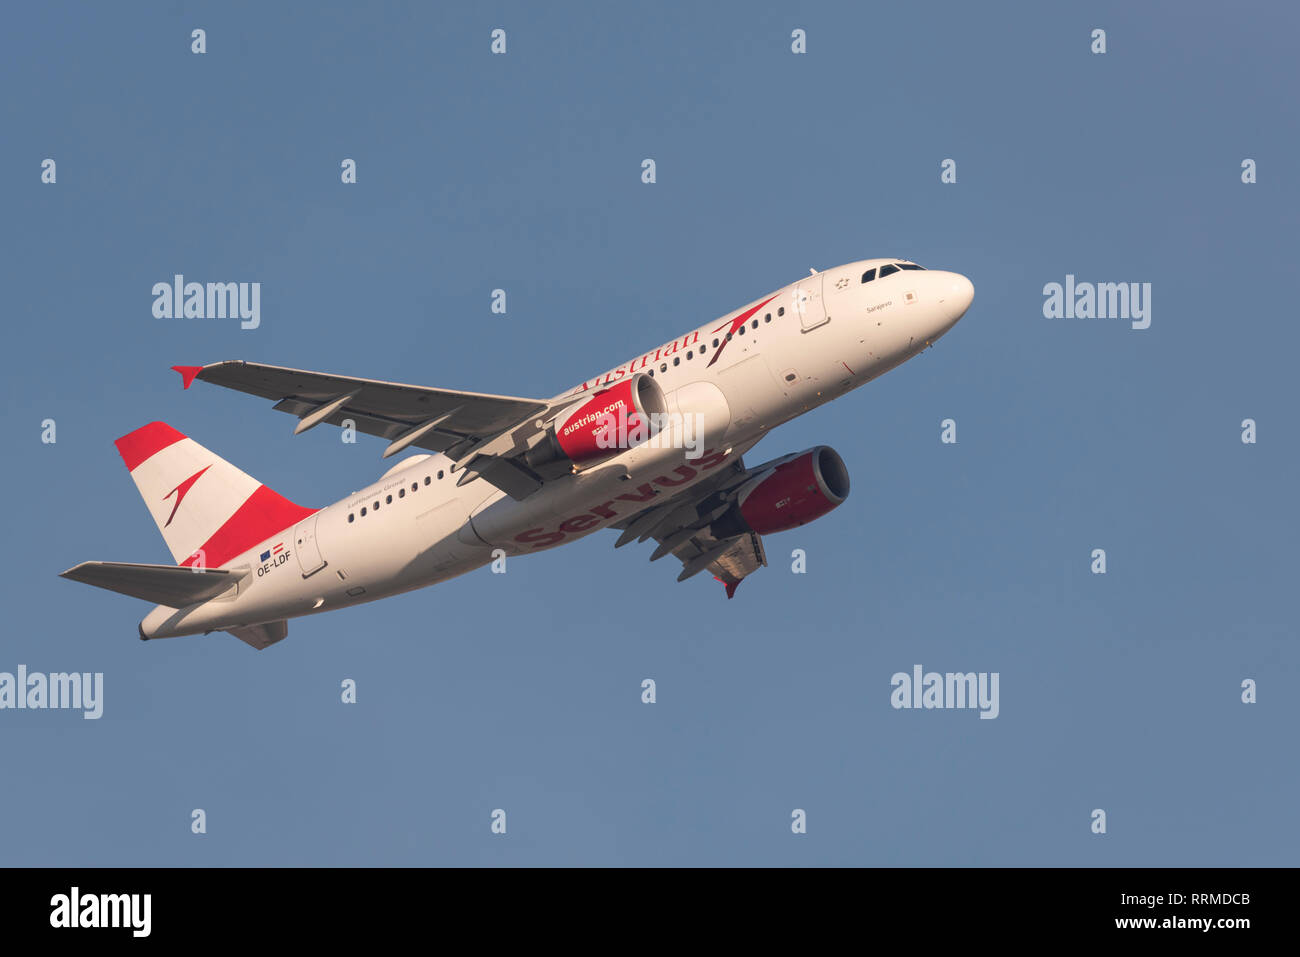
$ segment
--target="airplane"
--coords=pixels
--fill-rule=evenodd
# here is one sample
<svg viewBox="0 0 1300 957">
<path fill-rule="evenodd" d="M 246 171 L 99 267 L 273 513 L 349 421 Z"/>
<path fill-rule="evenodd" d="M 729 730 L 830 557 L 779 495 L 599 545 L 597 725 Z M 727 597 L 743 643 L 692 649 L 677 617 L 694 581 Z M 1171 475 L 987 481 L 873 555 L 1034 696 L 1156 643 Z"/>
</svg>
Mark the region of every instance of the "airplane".
<svg viewBox="0 0 1300 957">
<path fill-rule="evenodd" d="M 448 580 L 501 558 L 549 550 L 610 527 L 620 532 L 614 547 L 655 540 L 651 562 L 671 553 L 682 565 L 679 582 L 707 570 L 732 598 L 740 581 L 767 563 L 762 537 L 804 525 L 838 507 L 849 494 L 849 476 L 840 455 L 824 444 L 749 467 L 742 458 L 769 430 L 866 383 L 930 347 L 964 315 L 973 301 L 973 283 L 960 273 L 927 269 L 904 258 L 878 258 L 817 271 L 547 400 L 474 393 L 304 371 L 238 360 L 176 367 L 185 390 L 196 380 L 262 397 L 298 419 L 294 435 L 325 423 L 386 439 L 385 459 L 411 448 L 425 450 L 399 460 L 373 484 L 319 510 L 293 503 L 164 422 L 152 422 L 116 440 L 116 446 L 177 564 L 83 562 L 61 576 L 156 604 L 138 625 L 141 640 L 226 631 L 259 651 L 286 637 L 289 619 L 376 600 Z"/>
</svg>

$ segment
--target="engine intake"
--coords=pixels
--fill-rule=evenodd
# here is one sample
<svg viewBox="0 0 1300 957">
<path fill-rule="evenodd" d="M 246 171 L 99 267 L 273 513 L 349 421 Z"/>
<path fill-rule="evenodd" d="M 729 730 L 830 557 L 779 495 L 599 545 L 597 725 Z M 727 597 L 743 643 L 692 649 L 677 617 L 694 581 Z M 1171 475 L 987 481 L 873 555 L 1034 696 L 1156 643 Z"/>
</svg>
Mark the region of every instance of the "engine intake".
<svg viewBox="0 0 1300 957">
<path fill-rule="evenodd" d="M 834 509 L 847 498 L 850 488 L 849 475 L 841 457 L 830 446 L 818 446 L 799 454 L 790 460 L 777 465 L 772 471 L 741 490 L 735 505 L 712 525 L 714 536 L 721 538 L 751 531 L 760 534 L 776 533 L 807 524 Z"/>
</svg>

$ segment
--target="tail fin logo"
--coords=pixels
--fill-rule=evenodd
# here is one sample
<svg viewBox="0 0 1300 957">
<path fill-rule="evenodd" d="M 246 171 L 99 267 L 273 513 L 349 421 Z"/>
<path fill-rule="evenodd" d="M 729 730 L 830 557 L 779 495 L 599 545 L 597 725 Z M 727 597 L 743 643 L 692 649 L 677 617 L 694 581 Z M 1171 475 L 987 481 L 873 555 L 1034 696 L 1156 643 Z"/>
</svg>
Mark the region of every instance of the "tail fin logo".
<svg viewBox="0 0 1300 957">
<path fill-rule="evenodd" d="M 211 466 L 210 464 L 186 479 L 164 497 L 163 502 L 175 495 L 176 497 L 171 513 L 163 527 L 169 527 L 183 499 L 194 484 Z"/>
</svg>

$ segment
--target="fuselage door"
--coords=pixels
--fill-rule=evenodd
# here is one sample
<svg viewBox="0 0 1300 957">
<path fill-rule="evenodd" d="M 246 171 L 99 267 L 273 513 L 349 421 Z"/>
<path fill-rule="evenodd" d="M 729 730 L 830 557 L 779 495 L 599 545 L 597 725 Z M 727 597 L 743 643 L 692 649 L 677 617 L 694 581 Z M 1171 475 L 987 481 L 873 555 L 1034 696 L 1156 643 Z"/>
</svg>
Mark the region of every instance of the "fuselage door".
<svg viewBox="0 0 1300 957">
<path fill-rule="evenodd" d="M 796 284 L 791 293 L 790 307 L 799 317 L 802 330 L 806 332 L 824 324 L 829 321 L 822 292 L 823 288 L 823 273 L 810 276 Z"/>
<path fill-rule="evenodd" d="M 303 577 L 306 578 L 325 567 L 326 563 L 321 554 L 316 537 L 316 529 L 319 513 L 314 513 L 295 528 L 294 538 L 298 560 Z"/>
</svg>

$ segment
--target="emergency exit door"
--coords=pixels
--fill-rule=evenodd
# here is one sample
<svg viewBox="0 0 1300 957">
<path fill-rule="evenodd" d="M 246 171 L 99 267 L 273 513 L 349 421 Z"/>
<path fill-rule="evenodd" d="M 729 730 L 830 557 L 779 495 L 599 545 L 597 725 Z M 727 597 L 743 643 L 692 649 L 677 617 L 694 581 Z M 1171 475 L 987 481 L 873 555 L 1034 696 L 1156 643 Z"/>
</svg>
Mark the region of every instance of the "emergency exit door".
<svg viewBox="0 0 1300 957">
<path fill-rule="evenodd" d="M 823 283 L 823 274 L 817 273 L 797 283 L 792 293 L 792 302 L 791 307 L 799 317 L 802 330 L 805 332 L 829 322 L 822 293 Z"/>
</svg>

